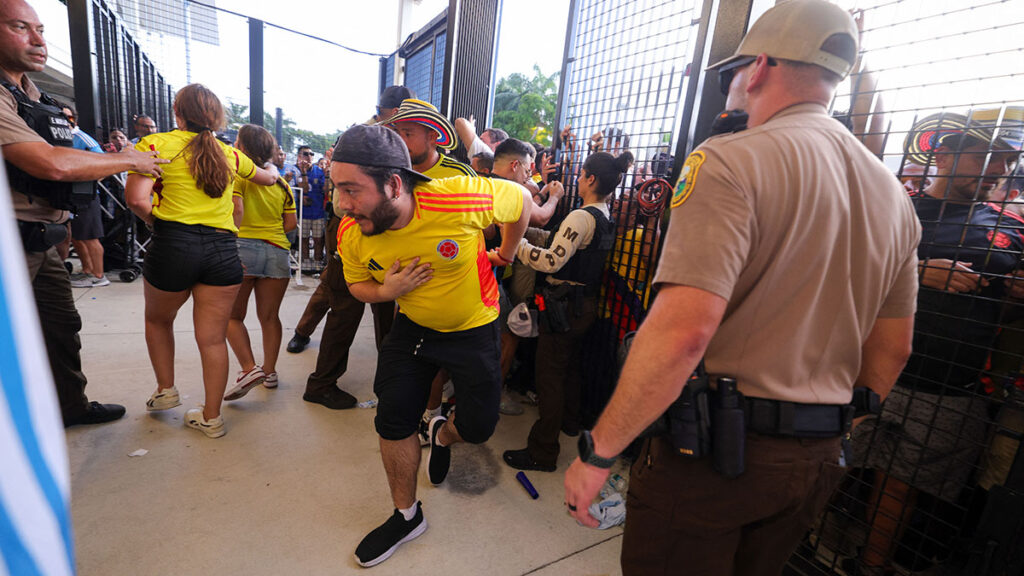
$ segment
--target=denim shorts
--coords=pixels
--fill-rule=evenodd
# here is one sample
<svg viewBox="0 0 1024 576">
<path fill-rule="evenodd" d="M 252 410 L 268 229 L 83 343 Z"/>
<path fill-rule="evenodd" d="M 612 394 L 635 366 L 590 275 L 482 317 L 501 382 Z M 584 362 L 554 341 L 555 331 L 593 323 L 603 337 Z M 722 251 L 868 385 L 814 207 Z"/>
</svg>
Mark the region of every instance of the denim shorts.
<svg viewBox="0 0 1024 576">
<path fill-rule="evenodd" d="M 269 278 L 290 278 L 289 254 L 287 250 L 259 239 L 245 238 L 238 238 L 237 242 L 239 255 L 244 269 L 244 275 L 248 277 Z"/>
</svg>

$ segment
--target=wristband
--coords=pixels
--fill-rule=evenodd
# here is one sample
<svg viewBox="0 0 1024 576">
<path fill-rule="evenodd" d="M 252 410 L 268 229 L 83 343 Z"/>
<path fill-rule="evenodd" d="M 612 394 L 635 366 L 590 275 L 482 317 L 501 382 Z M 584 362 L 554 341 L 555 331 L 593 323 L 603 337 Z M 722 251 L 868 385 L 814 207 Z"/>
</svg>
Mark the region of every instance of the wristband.
<svg viewBox="0 0 1024 576">
<path fill-rule="evenodd" d="M 514 263 L 514 259 L 507 259 L 501 254 L 499 249 L 495 248 L 492 251 L 503 264 L 507 265 L 511 265 Z"/>
</svg>

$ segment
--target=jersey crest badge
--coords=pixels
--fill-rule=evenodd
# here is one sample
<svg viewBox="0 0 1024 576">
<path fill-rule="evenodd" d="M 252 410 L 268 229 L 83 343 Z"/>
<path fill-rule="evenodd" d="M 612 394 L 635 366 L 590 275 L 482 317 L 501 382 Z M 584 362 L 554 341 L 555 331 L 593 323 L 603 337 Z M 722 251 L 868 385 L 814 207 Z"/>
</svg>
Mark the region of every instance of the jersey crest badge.
<svg viewBox="0 0 1024 576">
<path fill-rule="evenodd" d="M 1012 242 L 1009 236 L 1001 232 L 995 232 L 990 230 L 987 234 L 987 238 L 995 248 L 1006 249 L 1010 247 Z"/>
<path fill-rule="evenodd" d="M 683 204 L 689 197 L 695 184 L 700 169 L 706 157 L 702 151 L 695 151 L 688 156 L 680 173 L 671 201 L 670 207 L 674 209 Z"/>
<path fill-rule="evenodd" d="M 449 239 L 445 239 L 438 244 L 436 250 L 441 257 L 447 260 L 453 260 L 459 254 L 459 245 L 453 240 Z"/>
</svg>

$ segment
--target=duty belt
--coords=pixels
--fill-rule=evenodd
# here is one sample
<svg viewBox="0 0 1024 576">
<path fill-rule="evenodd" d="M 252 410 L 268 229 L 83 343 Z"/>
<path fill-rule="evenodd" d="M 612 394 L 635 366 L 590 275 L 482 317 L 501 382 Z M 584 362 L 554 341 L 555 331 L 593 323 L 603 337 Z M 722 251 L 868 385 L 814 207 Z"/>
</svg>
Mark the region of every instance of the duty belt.
<svg viewBox="0 0 1024 576">
<path fill-rule="evenodd" d="M 855 410 L 852 405 L 838 405 L 804 404 L 759 398 L 745 397 L 745 415 L 747 432 L 769 435 L 818 438 L 829 438 L 844 435 L 850 430 Z"/>
</svg>

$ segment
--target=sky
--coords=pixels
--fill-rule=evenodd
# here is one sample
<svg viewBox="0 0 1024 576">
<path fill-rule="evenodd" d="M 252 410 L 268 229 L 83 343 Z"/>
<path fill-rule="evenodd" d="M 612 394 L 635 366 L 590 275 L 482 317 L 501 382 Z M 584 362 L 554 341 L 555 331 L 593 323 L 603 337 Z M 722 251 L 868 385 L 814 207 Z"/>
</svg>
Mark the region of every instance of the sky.
<svg viewBox="0 0 1024 576">
<path fill-rule="evenodd" d="M 300 127 L 325 134 L 364 121 L 373 114 L 377 96 L 379 57 L 354 53 L 333 45 L 268 26 L 264 31 L 265 110 L 272 113 L 277 106 Z M 296 4 L 302 9 L 283 11 L 278 0 L 218 0 L 218 6 L 367 52 L 390 55 L 403 40 L 447 8 L 448 0 L 424 0 L 410 3 L 404 35 L 398 31 L 399 0 L 381 0 L 372 3 L 349 0 L 304 0 Z M 175 38 L 148 38 L 157 45 L 151 51 L 169 55 L 163 64 L 172 83 L 179 87 L 186 79 L 207 84 L 225 101 L 248 105 L 248 28 L 245 19 L 221 12 L 218 21 L 221 42 L 218 47 L 195 42 L 189 46 L 191 66 L 186 72 L 183 41 Z M 531 74 L 535 63 L 548 75 L 561 67 L 570 0 L 505 0 L 497 56 L 498 78 L 517 72 Z"/>
</svg>

